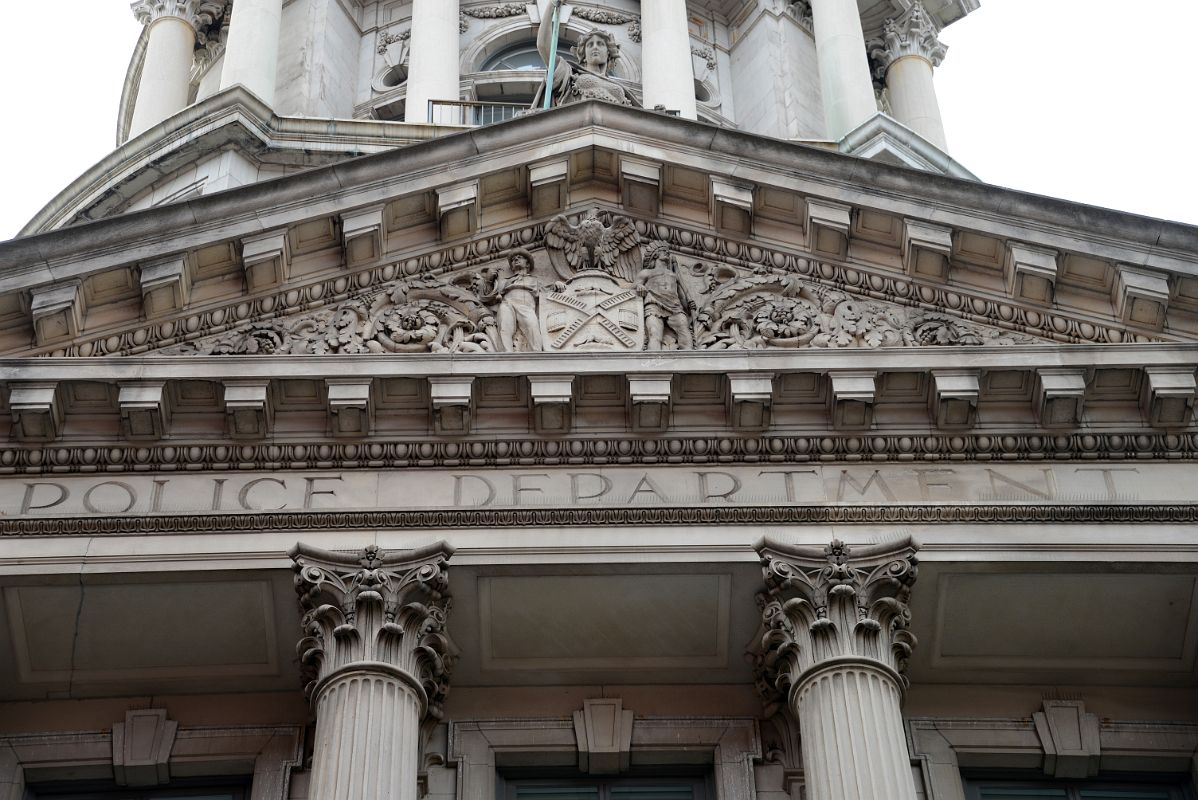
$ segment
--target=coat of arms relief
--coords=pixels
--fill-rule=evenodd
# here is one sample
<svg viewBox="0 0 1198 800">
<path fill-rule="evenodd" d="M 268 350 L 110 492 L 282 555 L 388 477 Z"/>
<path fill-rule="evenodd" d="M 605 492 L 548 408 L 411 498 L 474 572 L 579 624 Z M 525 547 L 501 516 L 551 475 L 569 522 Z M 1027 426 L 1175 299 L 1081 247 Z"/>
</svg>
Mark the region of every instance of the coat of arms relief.
<svg viewBox="0 0 1198 800">
<path fill-rule="evenodd" d="M 265 321 L 170 348 L 163 353 L 252 354 L 567 352 L 630 352 L 676 350 L 743 350 L 785 348 L 855 348 L 1030 344 L 1042 340 L 935 311 L 860 298 L 781 269 L 695 262 L 685 266 L 666 241 L 644 240 L 630 218 L 593 209 L 574 220 L 560 215 L 545 225 L 540 258 L 529 249 L 515 248 L 484 268 L 406 277 L 387 287 L 309 314 Z"/>
</svg>

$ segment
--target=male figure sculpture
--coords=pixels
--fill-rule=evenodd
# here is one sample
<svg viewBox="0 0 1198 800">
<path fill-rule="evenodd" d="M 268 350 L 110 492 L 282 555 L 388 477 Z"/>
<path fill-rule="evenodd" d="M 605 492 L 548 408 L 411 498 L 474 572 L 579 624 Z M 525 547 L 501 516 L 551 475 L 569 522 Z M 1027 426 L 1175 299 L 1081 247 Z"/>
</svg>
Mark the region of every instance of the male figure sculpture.
<svg viewBox="0 0 1198 800">
<path fill-rule="evenodd" d="M 510 253 L 508 259 L 510 275 L 498 279 L 492 291 L 482 298 L 484 301 L 498 298 L 500 302 L 496 315 L 500 341 L 505 352 L 512 352 L 516 350 L 515 342 L 517 334 L 523 337 L 525 350 L 536 352 L 543 350 L 537 315 L 537 294 L 545 288 L 543 282 L 532 274 L 533 261 L 530 252 L 519 247 Z"/>
<path fill-rule="evenodd" d="M 673 335 L 677 349 L 688 350 L 693 349 L 693 337 L 689 317 L 696 307 L 677 271 L 677 262 L 670 253 L 668 245 L 660 240 L 646 244 L 643 248 L 643 267 L 636 277 L 636 291 L 645 297 L 645 315 L 648 350 L 663 350 L 666 331 Z"/>
</svg>

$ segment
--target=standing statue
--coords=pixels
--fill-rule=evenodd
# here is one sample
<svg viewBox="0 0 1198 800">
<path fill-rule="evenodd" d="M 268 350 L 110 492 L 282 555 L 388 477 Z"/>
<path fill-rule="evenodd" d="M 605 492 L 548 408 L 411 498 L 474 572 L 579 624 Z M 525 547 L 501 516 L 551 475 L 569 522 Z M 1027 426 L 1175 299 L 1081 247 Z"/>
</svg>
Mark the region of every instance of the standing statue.
<svg viewBox="0 0 1198 800">
<path fill-rule="evenodd" d="M 665 242 L 657 241 L 644 245 L 643 267 L 636 277 L 636 291 L 643 296 L 648 350 L 664 350 L 665 333 L 673 334 L 676 349 L 693 350 L 693 338 L 689 316 L 697 308 L 677 270 L 677 263 Z"/>
<path fill-rule="evenodd" d="M 533 260 L 531 254 L 523 248 L 517 248 L 508 255 L 509 276 L 497 278 L 493 288 L 479 297 L 483 302 L 499 301 L 496 318 L 500 342 L 505 352 L 516 352 L 516 335 L 523 337 L 524 351 L 539 352 L 543 350 L 537 314 L 537 295 L 546 288 L 545 284 L 532 274 Z"/>
<path fill-rule="evenodd" d="M 596 29 L 587 34 L 571 49 L 578 63 L 573 63 L 558 55 L 555 65 L 549 65 L 552 75 L 553 104 L 557 106 L 582 101 L 595 99 L 628 106 L 636 105 L 630 92 L 609 76 L 610 67 L 620 56 L 619 46 L 610 34 Z M 538 33 L 537 48 L 543 59 L 548 66 L 553 31 L 552 17 L 556 3 L 547 3 Z M 533 103 L 533 108 L 540 108 L 543 102 L 544 84 Z"/>
</svg>

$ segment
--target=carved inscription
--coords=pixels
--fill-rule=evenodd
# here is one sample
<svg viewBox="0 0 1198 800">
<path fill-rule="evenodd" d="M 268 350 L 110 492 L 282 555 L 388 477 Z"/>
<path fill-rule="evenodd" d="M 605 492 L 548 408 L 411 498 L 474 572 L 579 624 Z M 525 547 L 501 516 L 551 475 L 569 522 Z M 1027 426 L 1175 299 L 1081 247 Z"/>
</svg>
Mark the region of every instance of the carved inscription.
<svg viewBox="0 0 1198 800">
<path fill-rule="evenodd" d="M 717 468 L 673 467 L 545 468 L 506 472 L 481 470 L 363 471 L 296 473 L 221 473 L 177 476 L 127 475 L 108 477 L 54 476 L 0 479 L 0 517 L 35 516 L 266 512 L 283 511 L 634 507 L 846 505 L 1009 503 L 1048 504 L 1139 503 L 1170 502 L 1170 487 L 1195 480 L 1198 469 L 1192 465 L 1113 465 L 1105 466 L 877 466 L 729 466 Z"/>
</svg>

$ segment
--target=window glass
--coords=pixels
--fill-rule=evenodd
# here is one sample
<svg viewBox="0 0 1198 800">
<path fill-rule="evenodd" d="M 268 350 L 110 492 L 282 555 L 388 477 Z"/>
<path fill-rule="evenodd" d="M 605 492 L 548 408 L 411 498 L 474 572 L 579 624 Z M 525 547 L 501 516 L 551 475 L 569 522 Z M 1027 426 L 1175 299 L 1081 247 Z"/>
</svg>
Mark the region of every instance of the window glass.
<svg viewBox="0 0 1198 800">
<path fill-rule="evenodd" d="M 482 71 L 511 70 L 545 70 L 545 64 L 537 49 L 535 41 L 518 43 L 501 51 L 486 61 L 482 67 Z M 572 44 L 565 40 L 559 40 L 558 53 L 561 57 L 572 62 L 576 60 L 571 51 Z"/>
<path fill-rule="evenodd" d="M 967 797 L 971 800 L 1190 800 L 1193 796 L 1184 788 L 1189 785 L 1185 780 L 1154 777 L 1147 777 L 1141 780 L 1134 779 L 1111 781 L 1042 781 L 972 780 L 967 782 Z"/>
</svg>

